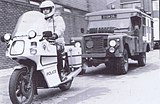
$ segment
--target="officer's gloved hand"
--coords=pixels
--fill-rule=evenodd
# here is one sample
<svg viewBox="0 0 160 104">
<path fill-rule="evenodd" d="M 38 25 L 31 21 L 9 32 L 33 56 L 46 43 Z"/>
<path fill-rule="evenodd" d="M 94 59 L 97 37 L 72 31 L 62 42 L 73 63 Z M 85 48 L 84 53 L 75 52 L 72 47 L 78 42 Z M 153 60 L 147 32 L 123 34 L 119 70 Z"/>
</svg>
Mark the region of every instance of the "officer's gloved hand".
<svg viewBox="0 0 160 104">
<path fill-rule="evenodd" d="M 53 32 L 52 37 L 47 38 L 50 40 L 56 40 L 58 37 L 59 36 L 55 33 L 54 34 Z"/>
<path fill-rule="evenodd" d="M 53 33 L 52 36 L 55 41 L 58 37 L 59 36 L 55 33 Z"/>
</svg>

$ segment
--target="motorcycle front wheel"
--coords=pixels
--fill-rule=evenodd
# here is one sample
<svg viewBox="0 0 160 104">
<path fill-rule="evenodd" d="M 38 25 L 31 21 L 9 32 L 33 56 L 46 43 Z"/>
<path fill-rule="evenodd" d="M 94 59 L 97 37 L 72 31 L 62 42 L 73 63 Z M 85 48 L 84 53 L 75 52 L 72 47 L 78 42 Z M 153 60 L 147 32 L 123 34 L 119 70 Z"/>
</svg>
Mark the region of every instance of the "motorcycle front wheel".
<svg viewBox="0 0 160 104">
<path fill-rule="evenodd" d="M 19 70 L 14 70 L 14 71 L 11 76 L 9 83 L 9 95 L 11 100 L 13 104 L 31 104 L 31 103 L 33 99 L 34 93 L 34 88 L 32 79 L 29 83 L 29 73 L 26 72 L 28 71 L 21 69 Z"/>
</svg>

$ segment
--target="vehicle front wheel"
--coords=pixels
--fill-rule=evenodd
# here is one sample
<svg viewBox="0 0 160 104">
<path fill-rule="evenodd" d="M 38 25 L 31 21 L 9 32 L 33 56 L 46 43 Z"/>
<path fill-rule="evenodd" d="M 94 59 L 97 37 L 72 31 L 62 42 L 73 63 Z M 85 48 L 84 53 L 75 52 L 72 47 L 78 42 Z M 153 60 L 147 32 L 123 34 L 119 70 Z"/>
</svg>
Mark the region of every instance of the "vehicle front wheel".
<svg viewBox="0 0 160 104">
<path fill-rule="evenodd" d="M 110 60 L 109 58 L 109 61 L 105 63 L 106 69 L 105 71 L 111 73 L 115 73 L 113 72 L 114 70 L 115 62 L 115 58 L 111 58 Z"/>
<path fill-rule="evenodd" d="M 123 57 L 119 58 L 118 57 L 115 61 L 116 63 L 114 64 L 116 64 L 115 68 L 115 72 L 114 73 L 118 75 L 125 74 L 128 72 L 128 65 L 129 67 L 128 62 L 128 53 L 126 49 L 124 49 L 123 53 Z"/>
</svg>

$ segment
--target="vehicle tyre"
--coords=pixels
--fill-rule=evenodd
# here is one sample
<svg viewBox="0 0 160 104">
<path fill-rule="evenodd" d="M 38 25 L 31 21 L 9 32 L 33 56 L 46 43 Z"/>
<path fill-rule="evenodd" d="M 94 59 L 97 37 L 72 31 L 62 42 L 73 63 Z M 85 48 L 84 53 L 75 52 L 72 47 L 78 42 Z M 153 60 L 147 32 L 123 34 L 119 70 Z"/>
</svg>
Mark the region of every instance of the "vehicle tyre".
<svg viewBox="0 0 160 104">
<path fill-rule="evenodd" d="M 32 100 L 33 100 L 34 92 L 34 86 L 32 80 L 31 81 L 29 86 L 29 76 L 28 78 L 29 74 L 27 73 L 28 72 L 22 69 L 18 69 L 20 70 L 14 70 L 14 71 L 11 76 L 9 83 L 9 95 L 11 100 L 13 104 L 31 104 Z"/>
<path fill-rule="evenodd" d="M 109 61 L 105 63 L 106 69 L 105 71 L 109 73 L 113 73 L 115 60 L 116 59 L 113 58 L 109 59 Z"/>
<path fill-rule="evenodd" d="M 128 72 L 128 65 L 129 67 L 128 62 L 128 53 L 126 49 L 124 49 L 123 53 L 123 57 L 119 58 L 118 58 L 114 61 L 116 61 L 115 65 L 116 64 L 115 68 L 115 72 L 114 73 L 118 75 L 125 74 Z"/>
<path fill-rule="evenodd" d="M 73 78 L 72 80 L 60 85 L 59 87 L 61 91 L 65 91 L 69 89 L 70 89 L 72 82 Z"/>
<path fill-rule="evenodd" d="M 138 59 L 138 65 L 141 66 L 145 66 L 146 64 L 146 53 L 144 52 L 145 53 L 140 53 Z"/>
</svg>

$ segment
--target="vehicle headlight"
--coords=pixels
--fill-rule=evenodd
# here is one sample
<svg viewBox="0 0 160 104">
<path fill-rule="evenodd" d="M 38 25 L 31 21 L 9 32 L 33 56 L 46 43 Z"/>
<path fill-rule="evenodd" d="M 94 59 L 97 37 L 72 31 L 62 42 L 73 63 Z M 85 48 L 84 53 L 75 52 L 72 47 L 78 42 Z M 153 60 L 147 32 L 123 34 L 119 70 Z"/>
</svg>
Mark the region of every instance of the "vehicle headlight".
<svg viewBox="0 0 160 104">
<path fill-rule="evenodd" d="M 93 46 L 93 41 L 90 40 L 86 42 L 86 47 L 88 48 L 92 48 Z"/>
<path fill-rule="evenodd" d="M 109 45 L 113 47 L 116 46 L 117 42 L 116 44 L 116 40 L 110 40 Z"/>
<path fill-rule="evenodd" d="M 28 37 L 30 39 L 35 38 L 37 34 L 36 33 L 35 31 L 31 30 L 30 32 L 29 30 Z"/>
<path fill-rule="evenodd" d="M 80 47 L 81 45 L 81 43 L 80 42 L 76 42 L 75 45 L 75 47 Z"/>
<path fill-rule="evenodd" d="M 37 49 L 31 48 L 30 49 L 30 53 L 31 55 L 35 55 L 37 53 Z"/>
<path fill-rule="evenodd" d="M 114 53 L 115 52 L 115 48 L 114 47 L 110 47 L 109 50 L 109 52 Z"/>
</svg>

